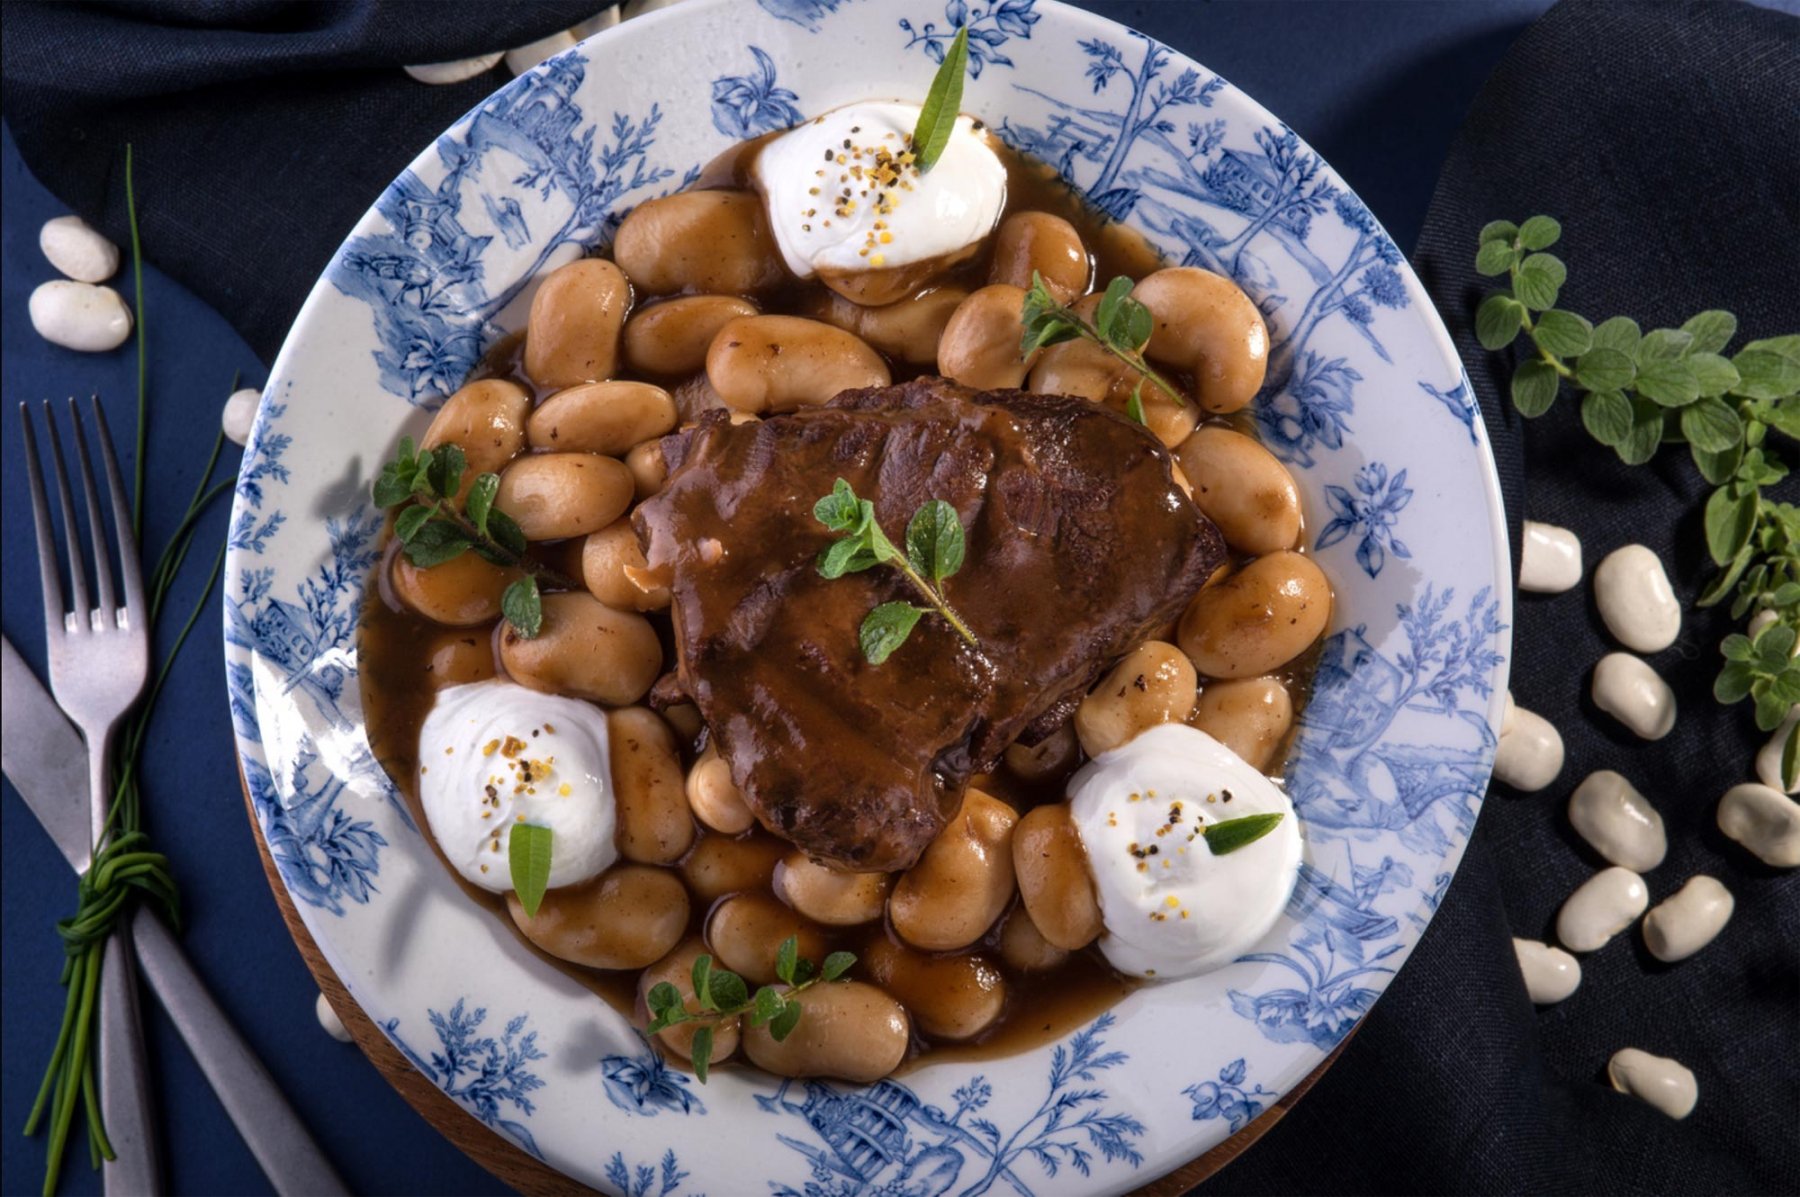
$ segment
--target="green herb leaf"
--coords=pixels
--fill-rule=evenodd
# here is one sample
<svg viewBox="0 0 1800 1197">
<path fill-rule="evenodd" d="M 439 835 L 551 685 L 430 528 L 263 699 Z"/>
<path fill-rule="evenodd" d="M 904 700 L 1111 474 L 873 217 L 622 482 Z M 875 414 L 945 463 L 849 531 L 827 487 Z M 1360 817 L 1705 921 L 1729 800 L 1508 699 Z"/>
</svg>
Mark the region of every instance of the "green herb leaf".
<svg viewBox="0 0 1800 1197">
<path fill-rule="evenodd" d="M 517 559 L 523 557 L 527 548 L 527 542 L 522 530 L 514 519 L 502 509 L 495 507 L 489 511 L 487 518 L 488 534 L 497 546 Z"/>
<path fill-rule="evenodd" d="M 1694 372 L 1697 381 L 1700 394 L 1704 396 L 1720 396 L 1729 392 L 1739 385 L 1740 377 L 1735 367 L 1724 357 L 1712 352 L 1693 352 L 1685 359 Z"/>
<path fill-rule="evenodd" d="M 1690 351 L 1696 353 L 1718 354 L 1729 342 L 1736 332 L 1738 326 L 1736 318 L 1731 312 L 1722 310 L 1708 310 L 1695 315 L 1682 325 L 1681 331 L 1688 333 L 1692 339 Z"/>
<path fill-rule="evenodd" d="M 968 28 L 960 27 L 946 52 L 925 99 L 913 135 L 913 147 L 917 169 L 922 174 L 930 170 L 944 151 L 960 113 L 968 60 Z"/>
<path fill-rule="evenodd" d="M 1596 344 L 1593 348 L 1581 355 L 1576 365 L 1576 379 L 1581 386 L 1590 390 L 1620 390 L 1630 385 L 1635 376 L 1635 367 L 1631 358 L 1625 351 L 1609 346 Z"/>
<path fill-rule="evenodd" d="M 1559 221 L 1547 216 L 1539 215 L 1528 218 L 1519 229 L 1518 238 L 1521 245 L 1528 250 L 1539 250 L 1547 248 L 1561 238 L 1561 227 Z"/>
<path fill-rule="evenodd" d="M 1510 242 L 1519 232 L 1519 227 L 1513 222 L 1502 220 L 1488 222 L 1480 231 L 1478 239 L 1481 244 L 1497 240 Z"/>
<path fill-rule="evenodd" d="M 406 508 L 396 518 L 394 526 L 394 535 L 404 544 L 414 539 L 418 532 L 438 511 L 438 504 L 434 503 L 428 506 L 416 505 Z"/>
<path fill-rule="evenodd" d="M 1481 244 L 1476 259 L 1476 270 L 1484 276 L 1496 276 L 1504 274 L 1511 268 L 1517 257 L 1517 252 L 1507 239 L 1486 240 Z"/>
<path fill-rule="evenodd" d="M 1592 347 L 1592 325 L 1581 316 L 1557 308 L 1544 311 L 1537 319 L 1533 331 L 1533 338 L 1541 348 L 1557 357 L 1574 357 L 1587 352 Z"/>
<path fill-rule="evenodd" d="M 1700 594 L 1695 601 L 1696 606 L 1703 608 L 1712 606 L 1723 600 L 1745 575 L 1754 556 L 1755 545 L 1746 545 Z"/>
<path fill-rule="evenodd" d="M 794 983 L 797 987 L 803 987 L 814 977 L 815 967 L 810 960 L 803 957 L 796 960 Z"/>
<path fill-rule="evenodd" d="M 469 549 L 472 543 L 467 534 L 454 524 L 443 521 L 427 521 L 416 529 L 404 547 L 405 557 L 418 568 L 430 568 L 453 560 Z"/>
<path fill-rule="evenodd" d="M 1742 634 L 1734 633 L 1729 635 L 1721 642 L 1720 651 L 1728 661 L 1750 662 L 1754 657 L 1751 638 Z"/>
<path fill-rule="evenodd" d="M 514 823 L 509 832 L 508 854 L 512 886 L 527 917 L 534 919 L 546 891 L 551 868 L 554 833 L 551 828 L 529 823 Z"/>
<path fill-rule="evenodd" d="M 1741 442 L 1720 453 L 1712 453 L 1691 445 L 1692 456 L 1703 477 L 1713 485 L 1722 485 L 1734 476 L 1741 461 L 1743 448 Z"/>
<path fill-rule="evenodd" d="M 1749 695 L 1754 681 L 1754 673 L 1748 664 L 1734 664 L 1725 666 L 1715 680 L 1713 691 L 1715 699 L 1722 704 L 1730 705 L 1740 701 Z"/>
<path fill-rule="evenodd" d="M 856 958 L 853 953 L 846 951 L 835 951 L 826 956 L 821 965 L 820 974 L 823 981 L 830 982 L 839 979 L 854 965 Z"/>
<path fill-rule="evenodd" d="M 746 1005 L 749 995 L 747 985 L 741 976 L 728 970 L 715 969 L 710 976 L 710 992 L 718 1010 L 727 1013 L 736 1012 Z"/>
<path fill-rule="evenodd" d="M 691 981 L 697 1004 L 703 1010 L 716 1010 L 718 1006 L 712 996 L 710 987 L 713 959 L 709 954 L 703 953 L 696 957 L 691 969 Z"/>
<path fill-rule="evenodd" d="M 1615 447 L 1620 458 L 1628 464 L 1637 465 L 1645 463 L 1653 456 L 1661 443 L 1664 426 L 1662 411 L 1658 406 L 1647 400 L 1639 399 L 1633 401 L 1633 425 L 1625 439 Z"/>
<path fill-rule="evenodd" d="M 448 499 L 454 497 L 458 492 L 462 475 L 466 468 L 466 458 L 462 448 L 454 443 L 447 443 L 435 449 L 427 471 L 431 487 L 437 496 Z"/>
<path fill-rule="evenodd" d="M 1740 375 L 1740 383 L 1732 389 L 1736 394 L 1755 399 L 1775 399 L 1792 394 L 1800 388 L 1800 359 L 1785 356 L 1771 349 L 1748 346 L 1733 357 L 1732 363 Z"/>
<path fill-rule="evenodd" d="M 1680 330 L 1656 329 L 1645 335 L 1639 344 L 1637 358 L 1641 369 L 1651 362 L 1678 358 L 1686 354 L 1693 346 L 1693 336 Z"/>
<path fill-rule="evenodd" d="M 679 992 L 673 984 L 665 981 L 657 983 L 645 995 L 646 1006 L 652 1017 L 647 1028 L 647 1032 L 654 1033 L 685 1019 L 685 1005 Z"/>
<path fill-rule="evenodd" d="M 1630 401 L 1618 390 L 1591 391 L 1582 401 L 1581 413 L 1583 424 L 1594 438 L 1607 446 L 1616 446 L 1622 443 L 1630 433 L 1633 422 L 1633 410 Z"/>
<path fill-rule="evenodd" d="M 696 1077 L 701 1083 L 705 1083 L 709 1074 L 710 1063 L 714 1047 L 714 1028 L 709 1024 L 696 1028 L 690 1047 L 690 1057 Z"/>
<path fill-rule="evenodd" d="M 1274 830 L 1284 817 L 1282 813 L 1276 812 L 1239 817 L 1207 825 L 1203 832 L 1206 844 L 1214 856 L 1222 856 L 1238 850 L 1258 840 Z"/>
<path fill-rule="evenodd" d="M 1726 566 L 1748 545 L 1755 527 L 1758 508 L 1758 496 L 1755 490 L 1743 495 L 1734 495 L 1729 487 L 1719 487 L 1710 496 L 1704 508 L 1704 528 L 1709 552 L 1716 564 Z"/>
<path fill-rule="evenodd" d="M 865 510 L 849 482 L 840 476 L 835 482 L 831 492 L 817 500 L 813 510 L 814 518 L 830 530 L 836 532 L 859 532 L 864 526 Z"/>
<path fill-rule="evenodd" d="M 1514 293 L 1518 301 L 1535 312 L 1554 308 L 1562 284 L 1566 278 L 1566 266 L 1553 255 L 1537 253 L 1526 257 L 1517 270 L 1514 286 Z"/>
<path fill-rule="evenodd" d="M 372 485 L 372 498 L 377 507 L 386 509 L 408 501 L 413 497 L 413 475 L 410 467 L 403 468 L 399 463 L 390 462 L 385 464 Z"/>
<path fill-rule="evenodd" d="M 479 475 L 472 484 L 465 504 L 465 514 L 481 535 L 490 535 L 489 522 L 499 483 L 498 475 L 490 472 Z"/>
<path fill-rule="evenodd" d="M 501 607 L 503 616 L 522 639 L 532 639 L 539 635 L 542 625 L 542 609 L 539 588 L 535 576 L 527 574 L 508 585 L 502 594 Z"/>
<path fill-rule="evenodd" d="M 1129 419 L 1142 426 L 1148 427 L 1142 400 L 1142 382 L 1140 381 L 1128 399 L 1126 406 L 1126 414 Z"/>
<path fill-rule="evenodd" d="M 780 1013 L 770 1021 L 768 1028 L 773 1039 L 778 1042 L 783 1041 L 790 1035 L 797 1025 L 804 1010 L 799 1001 L 789 1000 Z"/>
<path fill-rule="evenodd" d="M 924 613 L 923 609 L 904 602 L 892 601 L 877 606 L 866 616 L 859 633 L 859 643 L 866 660 L 871 664 L 879 666 L 898 648 L 903 644 Z"/>
<path fill-rule="evenodd" d="M 1699 383 L 1692 366 L 1683 358 L 1654 357 L 1641 360 L 1634 386 L 1639 394 L 1665 407 L 1676 407 L 1691 403 L 1699 397 Z"/>
<path fill-rule="evenodd" d="M 795 969 L 798 958 L 798 946 L 797 937 L 791 936 L 782 941 L 779 945 L 775 968 L 777 976 L 782 982 L 791 985 L 795 984 Z"/>
<path fill-rule="evenodd" d="M 816 567 L 821 576 L 834 580 L 849 573 L 861 572 L 882 563 L 865 538 L 851 538 L 834 542 L 821 553 Z"/>
<path fill-rule="evenodd" d="M 1109 340 L 1118 340 L 1121 332 L 1119 306 L 1130 294 L 1133 284 L 1129 277 L 1121 275 L 1113 278 L 1107 285 L 1097 306 L 1095 314 L 1095 324 L 1102 336 Z"/>
<path fill-rule="evenodd" d="M 1736 412 L 1718 398 L 1702 398 L 1681 410 L 1680 424 L 1683 435 L 1690 444 L 1702 450 L 1717 453 L 1723 452 L 1740 443 L 1744 434 L 1743 425 Z"/>
<path fill-rule="evenodd" d="M 1642 337 L 1638 324 L 1628 317 L 1613 317 L 1596 326 L 1593 335 L 1593 344 L 1597 348 L 1615 349 L 1626 355 L 1628 359 L 1634 360 Z"/>
<path fill-rule="evenodd" d="M 964 532 L 955 508 L 944 500 L 931 500 L 919 508 L 910 522 L 906 533 L 907 555 L 914 570 L 937 584 L 956 573 L 962 566 L 965 556 Z"/>
<path fill-rule="evenodd" d="M 1528 418 L 1540 416 L 1549 410 L 1557 395 L 1560 379 L 1554 368 L 1541 360 L 1523 362 L 1514 373 L 1511 385 L 1511 396 L 1517 409 Z"/>
<path fill-rule="evenodd" d="M 756 991 L 750 1017 L 752 1025 L 759 1026 L 765 1025 L 781 1013 L 785 1003 L 779 991 L 771 986 L 763 986 Z"/>
<path fill-rule="evenodd" d="M 1487 297 L 1478 308 L 1476 316 L 1477 337 L 1483 347 L 1491 351 L 1503 349 L 1513 341 L 1522 327 L 1525 311 L 1518 301 L 1504 294 L 1495 294 Z"/>
</svg>

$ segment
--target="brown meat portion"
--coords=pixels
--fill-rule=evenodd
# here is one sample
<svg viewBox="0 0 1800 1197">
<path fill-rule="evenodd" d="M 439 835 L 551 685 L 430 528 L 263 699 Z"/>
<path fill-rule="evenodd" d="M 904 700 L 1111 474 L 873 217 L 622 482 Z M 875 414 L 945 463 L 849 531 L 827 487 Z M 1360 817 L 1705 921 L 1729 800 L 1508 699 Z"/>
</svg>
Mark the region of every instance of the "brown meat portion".
<svg viewBox="0 0 1800 1197">
<path fill-rule="evenodd" d="M 977 393 L 936 378 L 844 393 L 827 405 L 739 426 L 718 411 L 664 442 L 668 484 L 633 515 L 650 565 L 671 577 L 679 682 L 696 702 L 748 803 L 768 829 L 836 867 L 883 872 L 908 867 L 954 812 L 969 776 L 987 769 L 1034 720 L 1082 694 L 1103 667 L 1177 615 L 1226 555 L 1221 537 L 1172 480 L 1170 455 L 1140 426 L 1084 400 L 1012 391 Z M 900 572 L 886 566 L 828 581 L 816 572 L 816 558 L 835 538 L 811 513 L 839 476 L 874 503 L 879 524 L 898 545 L 914 510 L 931 498 L 951 502 L 966 529 L 966 563 L 944 583 L 946 598 L 980 640 L 973 649 L 941 618 L 928 614 L 884 665 L 867 664 L 857 642 L 862 618 L 882 601 L 915 599 Z"/>
</svg>

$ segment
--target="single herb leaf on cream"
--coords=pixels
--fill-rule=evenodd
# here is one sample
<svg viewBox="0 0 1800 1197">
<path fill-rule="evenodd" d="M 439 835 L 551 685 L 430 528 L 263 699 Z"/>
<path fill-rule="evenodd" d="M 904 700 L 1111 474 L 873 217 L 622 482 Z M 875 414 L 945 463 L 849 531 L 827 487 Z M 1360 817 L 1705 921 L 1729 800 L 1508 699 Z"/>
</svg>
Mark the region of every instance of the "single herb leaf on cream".
<svg viewBox="0 0 1800 1197">
<path fill-rule="evenodd" d="M 913 136 L 913 148 L 916 168 L 922 175 L 930 170 L 947 146 L 960 112 L 968 61 L 968 28 L 960 27 L 947 49 L 922 106 Z"/>
<path fill-rule="evenodd" d="M 1800 505 L 1773 499 L 1773 488 L 1790 473 L 1770 433 L 1800 440 L 1800 332 L 1746 343 L 1728 359 L 1723 353 L 1739 328 L 1735 316 L 1723 310 L 1702 311 L 1678 328 L 1643 332 L 1636 321 L 1620 315 L 1597 324 L 1556 306 L 1568 269 L 1547 249 L 1561 238 L 1560 222 L 1539 214 L 1521 223 L 1495 220 L 1480 230 L 1475 265 L 1480 274 L 1504 278 L 1504 288 L 1483 300 L 1476 311 L 1476 335 L 1485 348 L 1499 353 L 1524 334 L 1528 343 L 1510 380 L 1512 401 L 1523 415 L 1536 418 L 1551 409 L 1566 382 L 1580 397 L 1580 420 L 1589 433 L 1631 466 L 1648 463 L 1663 444 L 1685 442 L 1701 475 L 1715 488 L 1703 508 L 1706 548 L 1720 570 L 1695 602 L 1702 608 L 1731 599 L 1734 620 L 1768 610 L 1776 617 L 1755 636 L 1732 635 L 1720 647 L 1726 662 L 1714 685 L 1715 698 L 1726 705 L 1751 699 L 1759 728 L 1773 731 L 1800 697 L 1800 660 L 1788 655 L 1800 628 Z M 1799 726 L 1785 747 L 1800 755 Z"/>
<path fill-rule="evenodd" d="M 1202 833 L 1213 856 L 1222 856 L 1243 848 L 1271 833 L 1284 817 L 1283 813 L 1275 812 L 1239 817 L 1207 825 Z"/>
<path fill-rule="evenodd" d="M 547 888 L 551 869 L 554 834 L 552 828 L 528 823 L 517 823 L 510 829 L 508 854 L 512 884 L 527 918 L 535 917 Z"/>
<path fill-rule="evenodd" d="M 1115 277 L 1107 287 L 1096 310 L 1093 324 L 1083 319 L 1072 307 L 1062 304 L 1046 287 L 1036 270 L 1022 303 L 1021 314 L 1024 331 L 1020 353 L 1027 357 L 1043 347 L 1081 338 L 1100 346 L 1140 376 L 1140 389 L 1134 393 L 1139 414 L 1132 417 L 1142 424 L 1141 382 L 1149 382 L 1182 407 L 1188 400 L 1153 368 L 1142 355 L 1154 329 L 1154 319 L 1146 306 L 1131 297 L 1132 280 L 1125 276 Z"/>
<path fill-rule="evenodd" d="M 905 642 L 923 615 L 936 611 L 972 646 L 978 645 L 973 633 L 949 605 L 941 589 L 942 582 L 960 569 L 966 554 L 964 531 L 953 505 L 934 499 L 918 508 L 908 525 L 904 553 L 885 535 L 876 519 L 873 502 L 858 497 L 848 481 L 839 477 L 832 491 L 814 503 L 814 519 L 842 536 L 819 555 L 816 569 L 829 580 L 884 564 L 897 568 L 928 606 L 896 601 L 880 604 L 866 616 L 859 630 L 859 644 L 869 664 L 880 665 Z"/>
<path fill-rule="evenodd" d="M 419 450 L 410 437 L 401 439 L 395 457 L 384 464 L 372 487 L 373 501 L 381 508 L 401 508 L 394 521 L 394 532 L 409 562 L 422 569 L 449 562 L 470 551 L 493 565 L 524 570 L 526 575 L 510 584 L 502 596 L 502 614 L 521 637 L 533 638 L 542 630 L 540 579 L 571 590 L 574 583 L 529 558 L 525 536 L 516 521 L 494 505 L 500 481 L 492 472 L 475 477 L 459 512 L 456 501 L 467 466 L 464 451 L 454 444 Z"/>
<path fill-rule="evenodd" d="M 690 973 L 696 1011 L 690 1012 L 680 991 L 670 982 L 659 982 L 644 997 L 651 1017 L 646 1029 L 650 1035 L 683 1023 L 698 1022 L 689 1054 L 697 1078 L 704 1084 L 708 1078 L 716 1025 L 724 1019 L 742 1015 L 754 1026 L 767 1026 L 774 1040 L 784 1041 L 799 1023 L 805 1008 L 793 997 L 816 984 L 837 981 L 856 963 L 854 954 L 843 951 L 832 952 L 818 966 L 799 956 L 797 937 L 789 937 L 779 946 L 775 972 L 787 990 L 768 984 L 751 993 L 742 977 L 732 972 L 713 968 L 714 960 L 708 953 L 697 956 Z"/>
</svg>

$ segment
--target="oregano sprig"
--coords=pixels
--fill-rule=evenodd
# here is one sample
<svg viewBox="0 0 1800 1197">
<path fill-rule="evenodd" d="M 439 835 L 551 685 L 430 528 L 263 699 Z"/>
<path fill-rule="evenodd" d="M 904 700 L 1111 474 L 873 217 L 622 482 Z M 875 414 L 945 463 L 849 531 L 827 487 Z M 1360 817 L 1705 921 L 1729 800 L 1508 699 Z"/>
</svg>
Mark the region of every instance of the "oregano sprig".
<svg viewBox="0 0 1800 1197">
<path fill-rule="evenodd" d="M 1141 378 L 1127 408 L 1135 421 L 1144 423 L 1141 390 L 1147 381 L 1180 405 L 1185 406 L 1187 398 L 1148 364 L 1143 354 L 1154 329 L 1154 319 L 1147 307 L 1130 296 L 1134 282 L 1127 276 L 1115 276 L 1104 291 L 1091 324 L 1071 307 L 1060 302 L 1049 290 L 1036 270 L 1022 303 L 1021 316 L 1024 330 L 1020 354 L 1026 357 L 1048 346 L 1082 337 L 1096 344 L 1131 368 Z"/>
<path fill-rule="evenodd" d="M 784 1041 L 797 1026 L 805 1009 L 794 997 L 817 984 L 840 980 L 854 964 L 856 957 L 848 951 L 830 952 L 818 966 L 799 956 L 797 937 L 789 937 L 779 945 L 775 971 L 786 990 L 767 984 L 751 994 L 743 978 L 729 970 L 715 969 L 712 956 L 703 953 L 694 960 L 691 977 L 697 1011 L 691 1011 L 674 983 L 660 981 L 644 997 L 651 1019 L 646 1029 L 651 1034 L 682 1023 L 697 1022 L 690 1053 L 696 1077 L 704 1084 L 708 1077 L 716 1026 L 724 1019 L 744 1015 L 753 1026 L 767 1026 L 774 1040 Z"/>
<path fill-rule="evenodd" d="M 459 509 L 457 499 L 467 467 L 466 457 L 459 445 L 446 444 L 433 449 L 417 449 L 409 436 L 401 439 L 395 457 L 384 464 L 372 487 L 373 499 L 379 508 L 403 508 L 394 520 L 394 531 L 409 562 L 423 569 L 441 565 L 471 551 L 494 565 L 523 569 L 526 574 L 509 585 L 502 595 L 502 614 L 520 636 L 528 639 L 537 636 L 543 623 L 539 580 L 570 589 L 574 583 L 528 556 L 526 538 L 516 521 L 494 505 L 500 480 L 493 472 L 475 477 Z"/>
<path fill-rule="evenodd" d="M 1728 358 L 1724 352 L 1739 328 L 1732 312 L 1705 310 L 1678 327 L 1643 331 L 1633 319 L 1619 315 L 1597 324 L 1556 306 L 1568 274 L 1563 261 L 1545 251 L 1562 236 L 1559 222 L 1541 214 L 1523 222 L 1495 221 L 1481 229 L 1475 265 L 1480 274 L 1505 278 L 1505 288 L 1483 300 L 1476 313 L 1476 336 L 1489 351 L 1503 350 L 1524 334 L 1528 344 L 1510 382 L 1513 405 L 1528 418 L 1549 411 L 1566 384 L 1581 396 L 1581 419 L 1588 432 L 1630 465 L 1644 465 L 1665 443 L 1686 443 L 1699 472 L 1714 488 L 1704 507 L 1706 547 L 1720 571 L 1695 602 L 1703 608 L 1731 598 L 1734 619 L 1769 610 L 1777 617 L 1754 637 L 1734 634 L 1721 646 L 1727 661 L 1714 689 L 1721 703 L 1754 699 L 1758 726 L 1771 731 L 1800 697 L 1800 665 L 1790 654 L 1800 629 L 1800 508 L 1769 493 L 1790 471 L 1769 440 L 1771 432 L 1800 440 L 1800 332 L 1746 343 Z M 1787 746 L 1792 761 L 1800 733 Z"/>
<path fill-rule="evenodd" d="M 879 604 L 865 617 L 859 632 L 860 647 L 870 664 L 880 665 L 902 645 L 923 616 L 935 610 L 970 646 L 979 646 L 973 633 L 946 600 L 941 583 L 960 569 L 965 557 L 965 537 L 955 508 L 943 500 L 931 500 L 918 508 L 908 525 L 903 553 L 881 530 L 871 501 L 859 498 L 849 482 L 839 477 L 832 492 L 820 498 L 814 506 L 814 518 L 841 537 L 821 553 L 816 564 L 819 573 L 829 580 L 883 565 L 892 565 L 929 606 L 896 601 Z"/>
</svg>

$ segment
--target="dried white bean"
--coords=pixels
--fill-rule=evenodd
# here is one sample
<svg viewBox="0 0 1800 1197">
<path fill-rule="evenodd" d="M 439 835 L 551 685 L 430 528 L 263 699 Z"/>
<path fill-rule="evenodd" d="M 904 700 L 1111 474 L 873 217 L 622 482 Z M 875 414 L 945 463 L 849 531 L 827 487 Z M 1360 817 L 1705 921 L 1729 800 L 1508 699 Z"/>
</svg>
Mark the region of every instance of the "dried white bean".
<svg viewBox="0 0 1800 1197">
<path fill-rule="evenodd" d="M 315 1015 L 322 1028 L 334 1039 L 341 1043 L 351 1043 L 352 1036 L 324 994 L 320 992 L 317 997 L 315 1005 Z"/>
<path fill-rule="evenodd" d="M 1607 1071 L 1610 1082 L 1616 1091 L 1638 1098 L 1674 1119 L 1684 1119 L 1693 1109 L 1697 1101 L 1697 1082 L 1691 1071 L 1674 1060 L 1656 1056 L 1637 1048 L 1626 1048 L 1615 1053 L 1609 1061 Z"/>
<path fill-rule="evenodd" d="M 1615 866 L 1596 873 L 1574 891 L 1565 902 L 1558 915 L 1557 934 L 1560 941 L 1572 951 L 1587 952 L 1597 950 L 1644 912 L 1648 903 L 1647 891 L 1642 878 L 1630 870 Z"/>
<path fill-rule="evenodd" d="M 1763 629 L 1776 621 L 1778 617 L 1775 611 L 1769 608 L 1764 608 L 1751 617 L 1746 627 L 1746 635 L 1753 640 L 1758 636 Z M 1800 642 L 1796 643 L 1796 651 L 1800 653 Z"/>
<path fill-rule="evenodd" d="M 1773 788 L 1756 783 L 1745 783 L 1730 788 L 1721 799 L 1716 815 L 1718 827 L 1726 835 L 1744 846 L 1766 863 L 1779 868 L 1793 868 L 1800 865 L 1800 804 Z"/>
<path fill-rule="evenodd" d="M 521 75 L 553 56 L 573 47 L 577 40 L 569 30 L 562 30 L 522 46 L 506 51 L 504 57 L 508 70 L 515 75 Z"/>
<path fill-rule="evenodd" d="M 1525 792 L 1541 790 L 1555 780 L 1564 762 L 1564 744 L 1555 727 L 1542 717 L 1522 707 L 1514 707 L 1510 730 L 1503 732 L 1499 739 L 1494 766 L 1494 776 L 1506 784 Z"/>
<path fill-rule="evenodd" d="M 1733 913 L 1735 902 L 1729 890 L 1715 878 L 1705 875 L 1696 875 L 1674 894 L 1650 910 L 1643 922 L 1643 936 L 1648 949 L 1659 961 L 1672 962 L 1687 958 L 1711 942 L 1721 931 Z"/>
<path fill-rule="evenodd" d="M 1571 825 L 1608 862 L 1642 873 L 1660 864 L 1666 855 L 1667 843 L 1663 820 L 1657 811 L 1625 777 L 1611 770 L 1599 770 L 1587 776 L 1570 797 L 1568 812 Z"/>
<path fill-rule="evenodd" d="M 1796 769 L 1796 776 L 1790 779 L 1782 777 L 1782 763 L 1787 742 L 1800 720 L 1800 703 L 1790 708 L 1787 716 L 1755 758 L 1755 769 L 1758 779 L 1766 786 L 1790 795 L 1800 793 L 1800 769 Z"/>
<path fill-rule="evenodd" d="M 39 285 L 31 294 L 28 304 L 30 319 L 35 330 L 46 340 L 69 349 L 85 352 L 102 352 L 116 348 L 128 338 L 133 326 L 132 314 L 119 294 L 113 288 L 66 280 L 53 280 Z"/>
<path fill-rule="evenodd" d="M 241 446 L 247 445 L 262 394 L 254 389 L 247 388 L 236 391 L 228 397 L 223 409 L 221 420 L 223 430 L 227 438 Z"/>
<path fill-rule="evenodd" d="M 1569 996 L 1579 987 L 1581 979 L 1581 965 L 1575 957 L 1559 948 L 1539 942 L 1515 937 L 1513 943 L 1529 998 L 1536 1005 L 1556 1004 Z"/>
<path fill-rule="evenodd" d="M 51 265 L 68 278 L 85 283 L 100 283 L 111 277 L 118 270 L 121 252 L 112 242 L 76 215 L 65 215 L 46 222 L 40 230 L 39 243 L 42 252 Z"/>
<path fill-rule="evenodd" d="M 1655 653 L 1673 644 L 1679 633 L 1682 613 L 1660 558 L 1646 546 L 1635 544 L 1622 547 L 1607 555 L 1596 568 L 1592 585 L 1598 610 L 1609 631 L 1623 645 L 1640 653 Z"/>
<path fill-rule="evenodd" d="M 1526 520 L 1523 525 L 1520 569 L 1518 583 L 1520 590 L 1541 593 L 1562 593 L 1574 587 L 1581 579 L 1583 568 L 1581 543 L 1574 533 L 1561 527 Z"/>
<path fill-rule="evenodd" d="M 1630 654 L 1615 652 L 1603 657 L 1594 670 L 1591 693 L 1596 706 L 1617 719 L 1636 735 L 1647 740 L 1660 740 L 1672 729 L 1676 716 L 1676 701 L 1672 690 L 1649 664 Z"/>
<path fill-rule="evenodd" d="M 489 54 L 439 63 L 408 66 L 403 68 L 406 74 L 418 82 L 433 85 L 443 85 L 460 83 L 488 71 L 500 61 L 503 55 L 500 51 Z"/>
</svg>

